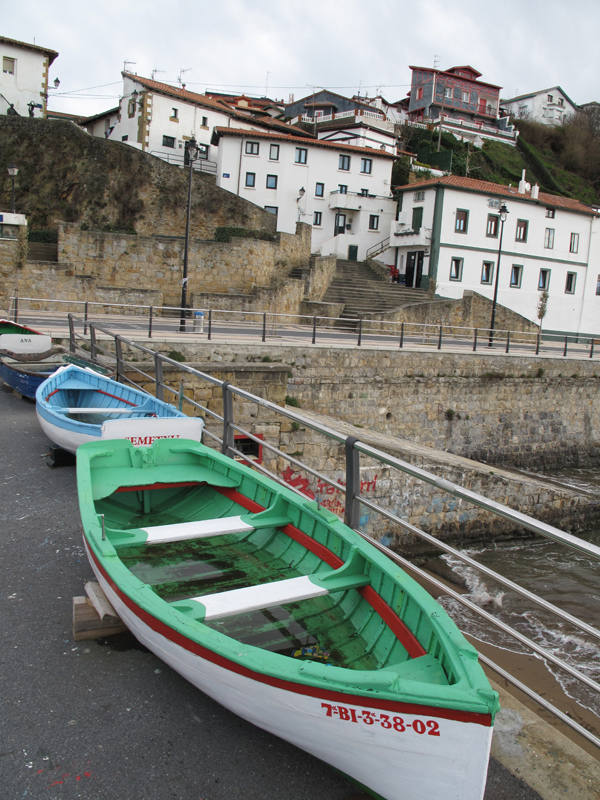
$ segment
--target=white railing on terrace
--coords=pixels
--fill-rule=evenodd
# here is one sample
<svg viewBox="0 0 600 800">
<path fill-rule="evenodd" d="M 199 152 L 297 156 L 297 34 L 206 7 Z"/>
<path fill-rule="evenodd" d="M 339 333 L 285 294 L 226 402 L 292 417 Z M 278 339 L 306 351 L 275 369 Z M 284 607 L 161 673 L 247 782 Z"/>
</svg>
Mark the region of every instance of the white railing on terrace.
<svg viewBox="0 0 600 800">
<path fill-rule="evenodd" d="M 161 354 L 98 323 L 76 319 L 69 314 L 69 342 L 72 353 L 81 345 L 92 359 L 114 362 L 117 379 L 134 385 L 141 380 L 152 382 L 156 396 L 192 410 L 192 416 L 203 416 L 208 424 L 204 436 L 205 443 L 218 448 L 227 455 L 248 462 L 248 454 L 236 449 L 236 434 L 268 452 L 269 463 L 289 464 L 293 475 L 300 474 L 300 480 L 286 483 L 281 474 L 274 474 L 259 461 L 251 462 L 252 467 L 303 496 L 316 499 L 307 488 L 311 478 L 346 497 L 339 511 L 348 525 L 423 583 L 442 595 L 449 596 L 485 622 L 490 633 L 495 630 L 509 636 L 538 658 L 527 685 L 504 667 L 512 663 L 506 647 L 492 645 L 497 662 L 482 653 L 479 658 L 494 672 L 507 680 L 593 745 L 600 748 L 600 742 L 587 718 L 578 721 L 555 704 L 561 700 L 539 695 L 537 690 L 548 663 L 560 673 L 568 675 L 587 690 L 600 694 L 600 685 L 578 668 L 579 664 L 566 652 L 557 655 L 500 619 L 499 613 L 480 606 L 474 598 L 455 590 L 426 570 L 391 550 L 361 529 L 361 508 L 370 509 L 391 533 L 407 533 L 476 570 L 479 575 L 500 585 L 505 592 L 523 598 L 530 606 L 528 613 L 534 619 L 542 612 L 551 615 L 553 625 L 567 623 L 581 640 L 585 638 L 595 647 L 600 639 L 600 631 L 593 625 L 574 616 L 445 542 L 410 523 L 377 501 L 362 493 L 361 462 L 390 469 L 389 498 L 410 478 L 434 489 L 442 498 L 456 498 L 461 504 L 478 507 L 500 519 L 508 520 L 516 530 L 533 533 L 584 554 L 593 563 L 600 561 L 600 547 L 375 448 L 357 438 L 340 433 L 289 407 L 280 406 Z M 345 478 L 332 477 L 280 450 L 278 438 L 272 441 L 242 427 L 234 418 L 235 398 L 258 405 L 264 414 L 287 419 L 344 448 Z M 221 412 L 203 405 L 184 393 L 185 376 L 220 388 L 222 392 Z M 165 366 L 178 375 L 169 385 L 162 379 Z M 276 438 L 279 425 L 265 426 Z"/>
<path fill-rule="evenodd" d="M 332 114 L 312 116 L 304 113 L 300 118 L 302 122 L 311 124 L 323 122 L 328 122 L 336 120 L 347 119 L 358 117 L 363 117 L 369 119 L 377 120 L 383 122 L 387 121 L 383 112 L 372 111 L 368 111 L 360 109 L 356 109 L 342 112 L 336 112 Z"/>
<path fill-rule="evenodd" d="M 215 341 L 268 341 L 274 344 L 328 344 L 341 347 L 367 346 L 382 349 L 450 350 L 463 353 L 474 352 L 491 355 L 508 354 L 535 357 L 555 357 L 600 360 L 600 336 L 513 331 L 503 329 L 473 328 L 455 325 L 399 322 L 370 315 L 356 318 L 300 315 L 261 311 L 243 311 L 203 307 L 188 307 L 140 305 L 103 302 L 21 297 L 13 296 L 10 300 L 9 315 L 13 320 L 44 328 L 55 337 L 64 336 L 66 328 L 66 314 L 72 312 L 83 315 L 84 325 L 99 317 L 145 338 L 199 335 Z M 410 304 L 410 296 L 404 295 L 399 303 Z M 422 303 L 421 295 L 414 302 Z"/>
</svg>

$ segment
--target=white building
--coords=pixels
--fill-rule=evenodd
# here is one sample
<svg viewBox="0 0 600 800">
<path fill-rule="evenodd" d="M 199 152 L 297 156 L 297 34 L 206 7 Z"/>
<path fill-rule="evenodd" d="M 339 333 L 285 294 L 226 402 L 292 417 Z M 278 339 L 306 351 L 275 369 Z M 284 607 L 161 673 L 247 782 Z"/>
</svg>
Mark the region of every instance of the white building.
<svg viewBox="0 0 600 800">
<path fill-rule="evenodd" d="M 501 100 L 501 106 L 504 111 L 514 117 L 551 125 L 560 125 L 576 113 L 577 107 L 559 85 L 550 88 Z"/>
<path fill-rule="evenodd" d="M 391 225 L 390 244 L 396 251 L 395 263 L 408 286 L 426 287 L 433 280 L 438 297 L 460 298 L 468 289 L 492 299 L 498 278 L 497 302 L 537 324 L 537 310 L 541 291 L 547 290 L 549 295 L 543 330 L 563 333 L 600 334 L 600 218 L 594 209 L 576 200 L 543 193 L 523 179 L 517 188 L 458 176 L 449 176 L 400 187 L 397 219 Z M 500 210 L 503 204 L 507 208 L 506 222 L 502 223 Z"/>
<path fill-rule="evenodd" d="M 217 184 L 277 215 L 277 231 L 294 233 L 297 221 L 312 223 L 312 252 L 363 261 L 369 247 L 387 238 L 390 223 L 394 216 L 395 205 L 390 192 L 391 171 L 394 155 L 378 149 L 354 146 L 339 142 L 331 142 L 268 132 L 218 127 L 213 134 L 213 144 L 218 147 Z"/>
<path fill-rule="evenodd" d="M 0 36 L 0 56 L 2 63 L 2 71 L 0 75 L 0 113 L 25 116 L 46 117 L 48 91 L 48 69 L 58 55 L 56 51 Z"/>
<path fill-rule="evenodd" d="M 126 143 L 174 164 L 184 164 L 185 142 L 194 138 L 201 148 L 199 166 L 203 166 L 209 171 L 214 172 L 217 158 L 217 150 L 211 143 L 213 127 L 231 125 L 233 121 L 238 128 L 277 130 L 294 130 L 264 114 L 256 118 L 249 107 L 247 111 L 232 107 L 224 100 L 216 99 L 130 73 L 123 72 L 123 94 L 118 109 L 90 118 L 87 128 L 92 135 L 101 136 Z"/>
</svg>

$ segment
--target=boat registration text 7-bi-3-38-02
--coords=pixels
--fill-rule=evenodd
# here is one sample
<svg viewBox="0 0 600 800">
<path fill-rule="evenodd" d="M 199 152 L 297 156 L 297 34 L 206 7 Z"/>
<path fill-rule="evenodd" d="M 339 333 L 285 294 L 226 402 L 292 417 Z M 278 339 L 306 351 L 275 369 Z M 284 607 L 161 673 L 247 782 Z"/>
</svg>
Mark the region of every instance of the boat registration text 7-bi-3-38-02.
<svg viewBox="0 0 600 800">
<path fill-rule="evenodd" d="M 440 736 L 439 723 L 433 719 L 422 720 L 417 718 L 410 722 L 399 716 L 391 716 L 387 714 L 374 712 L 368 709 L 356 709 L 344 706 L 321 702 L 321 707 L 325 710 L 327 717 L 336 717 L 340 720 L 355 723 L 361 722 L 367 725 L 377 725 L 382 728 L 400 733 L 411 731 L 420 735 L 425 734 L 433 736 Z"/>
</svg>

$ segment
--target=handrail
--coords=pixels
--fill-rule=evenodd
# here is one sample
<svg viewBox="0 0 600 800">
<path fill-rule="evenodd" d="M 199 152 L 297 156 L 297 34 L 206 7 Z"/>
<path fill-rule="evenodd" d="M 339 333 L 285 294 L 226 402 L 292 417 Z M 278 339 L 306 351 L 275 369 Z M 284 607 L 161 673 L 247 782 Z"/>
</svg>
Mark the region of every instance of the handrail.
<svg viewBox="0 0 600 800">
<path fill-rule="evenodd" d="M 471 567 L 589 635 L 600 640 L 600 630 L 556 606 L 449 545 L 404 520 L 360 493 L 360 460 L 361 455 L 477 506 L 516 525 L 583 553 L 595 560 L 600 560 L 600 547 L 427 471 L 377 449 L 353 437 L 349 437 L 298 412 L 276 404 L 208 374 L 152 350 L 144 345 L 116 334 L 105 325 L 88 321 L 89 335 L 96 341 L 96 351 L 101 349 L 103 341 L 98 332 L 144 354 L 161 366 L 156 375 L 156 393 L 166 390 L 181 396 L 204 414 L 223 424 L 223 435 L 221 439 L 212 432 L 205 431 L 210 438 L 221 445 L 224 452 L 244 459 L 245 455 L 235 448 L 234 432 L 240 432 L 261 443 L 271 453 L 344 493 L 346 497 L 346 522 L 350 521 L 354 509 L 360 504 L 439 549 L 460 559 Z M 233 395 L 295 422 L 346 447 L 346 471 L 344 484 L 330 478 L 282 451 L 274 445 L 256 437 L 234 421 Z M 354 524 L 356 530 L 391 558 L 450 596 L 491 625 L 514 638 L 527 648 L 593 690 L 600 692 L 599 684 L 563 660 L 433 576 L 371 537 Z M 203 406 L 163 383 L 161 375 L 164 365 L 191 375 L 223 390 L 223 415 Z M 595 745 L 600 743 L 595 736 L 544 699 L 541 704 Z M 520 689 L 523 685 L 519 680 L 488 660 L 482 659 Z M 282 478 L 272 473 L 261 464 L 253 464 L 254 468 L 282 483 Z M 69 317 L 73 348 L 81 335 L 76 333 L 74 317 Z M 527 694 L 534 699 L 540 698 L 532 687 L 525 687 Z M 121 369 L 136 366 L 122 361 Z"/>
<path fill-rule="evenodd" d="M 11 296 L 10 303 L 13 321 L 25 315 L 30 323 L 40 325 L 39 312 L 36 308 L 36 318 L 28 318 L 23 309 L 24 303 L 67 308 L 82 308 L 86 316 L 96 308 L 109 313 L 111 308 L 122 317 L 127 312 L 147 330 L 148 338 L 152 338 L 158 325 L 166 326 L 171 325 L 173 334 L 200 333 L 211 339 L 220 335 L 227 339 L 240 334 L 239 329 L 244 328 L 243 336 L 256 330 L 265 342 L 272 334 L 281 342 L 286 335 L 297 341 L 303 331 L 313 345 L 328 341 L 335 335 L 339 344 L 355 344 L 357 332 L 348 327 L 348 319 L 341 317 L 313 316 L 259 311 L 238 311 L 200 307 L 183 309 L 177 306 L 159 306 L 80 300 L 53 300 L 42 298 Z M 411 323 L 369 316 L 362 316 L 360 343 L 389 349 L 402 348 L 460 349 L 484 354 L 515 353 L 540 357 L 550 355 L 564 359 L 581 359 L 596 360 L 600 358 L 599 338 L 593 335 L 565 334 L 547 332 L 478 328 L 447 324 Z M 185 332 L 180 331 L 179 321 L 184 310 L 189 323 Z M 411 288 L 405 288 L 400 303 L 409 304 Z M 208 322 L 207 326 L 198 331 L 194 323 L 198 318 Z M 434 298 L 430 302 L 443 302 L 443 298 Z M 232 331 L 231 326 L 236 326 L 239 331 Z M 386 239 L 371 248 L 384 244 Z M 438 347 L 441 332 L 442 346 Z M 414 302 L 421 302 L 417 294 Z M 217 321 L 221 329 L 216 330 Z"/>
</svg>

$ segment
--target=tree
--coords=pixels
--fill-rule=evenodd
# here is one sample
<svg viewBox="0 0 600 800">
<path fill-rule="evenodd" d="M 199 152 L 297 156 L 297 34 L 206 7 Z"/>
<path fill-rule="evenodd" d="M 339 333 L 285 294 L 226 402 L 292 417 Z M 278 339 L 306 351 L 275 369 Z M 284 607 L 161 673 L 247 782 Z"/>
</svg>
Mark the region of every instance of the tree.
<svg viewBox="0 0 600 800">
<path fill-rule="evenodd" d="M 549 295 L 548 291 L 545 289 L 540 292 L 538 300 L 537 309 L 537 316 L 539 320 L 540 335 L 542 331 L 542 320 L 546 314 Z"/>
</svg>

